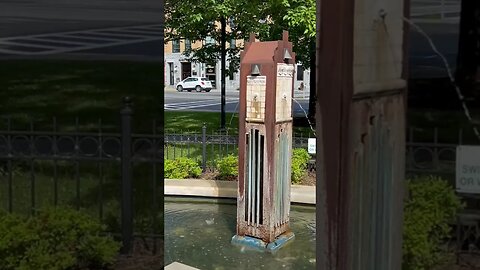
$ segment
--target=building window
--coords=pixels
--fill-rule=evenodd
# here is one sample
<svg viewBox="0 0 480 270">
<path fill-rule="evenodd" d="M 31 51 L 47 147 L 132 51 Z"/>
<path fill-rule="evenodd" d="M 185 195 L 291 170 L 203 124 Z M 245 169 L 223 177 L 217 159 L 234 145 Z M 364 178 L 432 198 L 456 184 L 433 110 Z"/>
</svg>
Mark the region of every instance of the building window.
<svg viewBox="0 0 480 270">
<path fill-rule="evenodd" d="M 303 81 L 304 79 L 304 69 L 302 65 L 297 65 L 297 81 Z"/>
<path fill-rule="evenodd" d="M 172 41 L 172 53 L 180 53 L 180 43 L 178 39 L 176 39 Z"/>
<path fill-rule="evenodd" d="M 231 39 L 230 42 L 230 47 L 231 49 L 235 49 L 236 45 L 236 40 L 235 39 Z"/>
<path fill-rule="evenodd" d="M 187 51 L 191 50 L 191 41 L 189 39 L 185 39 L 185 50 Z"/>
</svg>

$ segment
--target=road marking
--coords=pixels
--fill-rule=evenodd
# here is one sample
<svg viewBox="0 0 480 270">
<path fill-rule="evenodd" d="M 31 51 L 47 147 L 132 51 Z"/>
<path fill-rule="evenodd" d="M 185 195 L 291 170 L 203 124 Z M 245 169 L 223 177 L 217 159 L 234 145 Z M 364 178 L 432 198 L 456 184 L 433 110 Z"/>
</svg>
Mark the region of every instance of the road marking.
<svg viewBox="0 0 480 270">
<path fill-rule="evenodd" d="M 162 37 L 162 33 L 153 30 L 163 28 L 158 24 L 150 24 L 148 25 L 121 27 L 115 27 L 74 31 L 19 36 L 0 38 L 0 45 L 9 46 L 20 46 L 17 48 L 0 48 L 0 53 L 20 55 L 45 55 L 72 52 L 132 44 L 153 41 L 159 41 Z M 30 39 L 32 41 L 47 41 L 53 45 L 29 43 Z M 27 48 L 38 49 L 45 49 L 35 51 L 29 50 Z M 73 39 L 76 41 L 66 40 L 62 39 Z M 104 41 L 101 43 L 94 41 Z"/>
<path fill-rule="evenodd" d="M 165 104 L 164 107 L 165 110 L 172 111 L 186 110 L 204 107 L 215 106 L 221 105 L 221 102 L 218 102 L 218 100 L 201 100 L 203 101 L 182 102 Z M 234 104 L 239 102 L 239 100 L 237 99 L 227 99 L 225 104 Z"/>
</svg>

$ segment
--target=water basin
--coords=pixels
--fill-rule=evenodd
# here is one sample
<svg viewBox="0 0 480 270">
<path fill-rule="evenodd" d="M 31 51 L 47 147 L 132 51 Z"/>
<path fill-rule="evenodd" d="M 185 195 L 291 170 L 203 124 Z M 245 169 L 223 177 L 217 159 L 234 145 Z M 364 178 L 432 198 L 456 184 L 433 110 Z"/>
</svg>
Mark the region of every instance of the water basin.
<svg viewBox="0 0 480 270">
<path fill-rule="evenodd" d="M 292 230 L 295 234 L 295 239 L 274 254 L 254 251 L 232 245 L 231 240 L 235 234 L 236 218 L 236 200 L 205 199 L 174 197 L 165 197 L 165 265 L 175 262 L 179 262 L 203 270 L 249 269 L 315 269 L 315 208 L 311 206 L 292 205 L 290 221 Z"/>
</svg>

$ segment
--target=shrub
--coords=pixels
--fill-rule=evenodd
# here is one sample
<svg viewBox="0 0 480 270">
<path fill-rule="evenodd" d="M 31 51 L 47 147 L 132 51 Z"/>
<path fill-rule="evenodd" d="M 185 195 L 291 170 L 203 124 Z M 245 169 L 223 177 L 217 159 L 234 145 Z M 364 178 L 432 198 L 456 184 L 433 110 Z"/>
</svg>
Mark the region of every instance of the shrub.
<svg viewBox="0 0 480 270">
<path fill-rule="evenodd" d="M 429 269 L 440 261 L 442 253 L 440 247 L 443 241 L 447 240 L 450 236 L 451 230 L 449 223 L 455 219 L 456 214 L 463 206 L 460 200 L 456 195 L 453 189 L 446 181 L 436 177 L 431 176 L 429 177 L 422 177 L 407 181 L 407 188 L 409 196 L 406 199 L 404 210 L 403 254 L 403 269 L 410 270 L 420 270 Z"/>
<path fill-rule="evenodd" d="M 176 179 L 195 178 L 199 177 L 202 171 L 202 170 L 196 161 L 192 159 L 184 157 L 182 157 L 172 160 L 166 159 L 164 164 L 164 168 L 165 178 L 170 179 Z"/>
<path fill-rule="evenodd" d="M 222 179 L 230 179 L 238 177 L 238 157 L 234 155 L 231 154 L 217 161 L 217 168 L 219 172 L 219 177 Z"/>
<path fill-rule="evenodd" d="M 39 212 L 35 217 L 27 218 L 12 214 L 0 215 L 0 263 L 2 270 L 19 269 L 50 269 L 54 270 L 75 269 L 103 269 L 113 264 L 120 246 L 117 242 L 108 237 L 99 235 L 105 228 L 89 216 L 74 210 L 57 208 Z"/>
<path fill-rule="evenodd" d="M 299 184 L 304 176 L 305 176 L 308 162 L 310 159 L 310 155 L 306 149 L 302 148 L 297 148 L 293 150 L 292 156 L 291 173 L 291 177 L 292 183 L 297 184 Z"/>
</svg>

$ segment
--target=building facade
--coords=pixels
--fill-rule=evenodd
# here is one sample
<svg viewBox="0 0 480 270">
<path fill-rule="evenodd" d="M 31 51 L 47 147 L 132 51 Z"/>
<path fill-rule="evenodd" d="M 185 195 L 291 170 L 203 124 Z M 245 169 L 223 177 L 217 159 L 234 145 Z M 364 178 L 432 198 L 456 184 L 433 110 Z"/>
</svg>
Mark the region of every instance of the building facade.
<svg viewBox="0 0 480 270">
<path fill-rule="evenodd" d="M 207 77 L 212 83 L 213 89 L 220 89 L 221 81 L 220 75 L 221 73 L 221 64 L 219 60 L 214 66 L 209 66 L 204 63 L 200 63 L 190 62 L 187 57 L 183 54 L 185 50 L 199 48 L 205 42 L 216 42 L 210 40 L 193 42 L 186 40 L 179 40 L 175 41 L 171 41 L 165 44 L 165 85 L 169 87 L 174 87 L 179 82 L 191 76 L 196 76 Z M 309 70 L 304 70 L 301 65 L 297 65 L 295 81 L 295 89 L 300 91 L 309 89 Z M 226 78 L 226 91 L 234 91 L 239 90 L 240 84 L 239 72 L 237 72 Z M 227 42 L 227 46 L 242 46 L 242 42 L 238 41 L 233 42 Z M 229 64 L 228 57 L 226 64 L 227 68 Z"/>
</svg>

